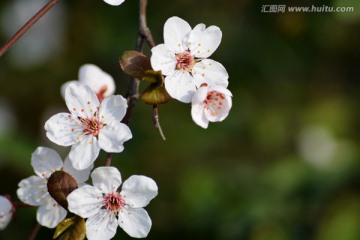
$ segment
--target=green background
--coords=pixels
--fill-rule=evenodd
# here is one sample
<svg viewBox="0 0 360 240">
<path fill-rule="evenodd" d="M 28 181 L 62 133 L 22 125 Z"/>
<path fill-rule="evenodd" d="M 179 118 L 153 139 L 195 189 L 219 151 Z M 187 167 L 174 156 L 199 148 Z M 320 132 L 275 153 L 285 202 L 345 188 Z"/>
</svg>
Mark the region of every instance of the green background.
<svg viewBox="0 0 360 240">
<path fill-rule="evenodd" d="M 130 123 L 133 139 L 127 142 L 123 153 L 114 155 L 113 165 L 119 168 L 124 180 L 135 173 L 152 177 L 158 184 L 159 194 L 146 208 L 154 224 L 147 239 L 211 239 L 272 240 L 360 240 L 360 151 L 360 120 L 359 96 L 360 86 L 360 7 L 357 1 L 288 1 L 286 6 L 355 6 L 354 13 L 261 13 L 262 5 L 282 5 L 282 1 L 216 0 L 199 1 L 193 0 L 148 0 L 148 23 L 157 44 L 163 42 L 162 32 L 164 23 L 169 17 L 178 16 L 189 22 L 192 27 L 199 23 L 219 26 L 224 34 L 221 44 L 211 58 L 222 63 L 229 73 L 229 88 L 233 95 L 233 106 L 227 119 L 220 123 L 212 123 L 205 131 L 191 120 L 190 105 L 173 100 L 159 108 L 161 125 L 167 138 L 164 142 L 152 124 L 152 107 L 139 101 Z M 86 63 L 94 63 L 116 79 L 117 93 L 124 95 L 130 79 L 120 71 L 117 59 L 124 51 L 134 49 L 137 35 L 138 1 L 127 0 L 120 7 L 113 7 L 100 0 L 59 0 L 66 11 L 64 41 L 60 53 L 44 63 L 29 67 L 19 67 L 11 61 L 8 52 L 0 60 L 0 98 L 11 110 L 13 127 L 0 133 L 0 194 L 11 194 L 15 200 L 18 181 L 33 174 L 30 164 L 31 153 L 39 146 L 53 147 L 65 158 L 70 148 L 56 146 L 47 140 L 43 127 L 46 120 L 55 113 L 67 110 L 59 90 L 64 82 L 77 78 L 78 67 Z M 15 220 L 0 235 L 0 239 L 26 239 L 35 223 L 35 209 L 18 209 Z M 55 230 L 42 228 L 37 239 L 50 239 Z M 115 239 L 132 239 L 119 228 Z M 103 166 L 106 156 L 103 152 L 95 163 Z M 13 1 L 0 1 L 1 11 Z M 145 46 L 144 53 L 150 56 L 149 48 Z M 8 38 L 0 35 L 1 44 Z M 143 90 L 148 83 L 142 83 Z"/>
</svg>

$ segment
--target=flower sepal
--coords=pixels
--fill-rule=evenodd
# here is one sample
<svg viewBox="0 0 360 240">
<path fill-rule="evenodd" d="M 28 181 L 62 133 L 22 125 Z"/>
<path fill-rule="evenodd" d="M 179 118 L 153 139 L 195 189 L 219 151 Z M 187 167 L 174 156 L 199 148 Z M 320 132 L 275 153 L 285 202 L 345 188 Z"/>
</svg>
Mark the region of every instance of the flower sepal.
<svg viewBox="0 0 360 240">
<path fill-rule="evenodd" d="M 56 171 L 50 175 L 47 184 L 48 191 L 52 198 L 59 204 L 64 208 L 67 209 L 68 206 L 67 197 L 72 191 L 78 188 L 78 185 L 75 179 L 68 173 L 64 171 L 60 170 L 61 171 Z"/>
<path fill-rule="evenodd" d="M 161 71 L 159 71 L 147 70 L 143 78 L 143 80 L 150 82 L 151 84 L 143 91 L 142 96 L 142 101 L 147 104 L 154 105 L 163 104 L 168 102 L 171 98 L 167 91 L 166 90 L 164 84 L 164 78 Z"/>
<path fill-rule="evenodd" d="M 56 228 L 55 232 L 53 236 L 53 239 L 66 240 L 84 240 L 86 236 L 86 229 L 85 220 L 82 218 L 78 216 L 72 216 L 74 217 L 67 218 L 60 222 Z"/>
</svg>

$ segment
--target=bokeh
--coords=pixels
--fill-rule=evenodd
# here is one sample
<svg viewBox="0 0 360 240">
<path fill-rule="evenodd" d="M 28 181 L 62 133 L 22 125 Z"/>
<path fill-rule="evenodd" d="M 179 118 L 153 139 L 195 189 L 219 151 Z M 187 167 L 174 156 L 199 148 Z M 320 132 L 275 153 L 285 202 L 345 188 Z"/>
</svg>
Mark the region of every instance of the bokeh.
<svg viewBox="0 0 360 240">
<path fill-rule="evenodd" d="M 164 23 L 170 16 L 179 16 L 194 26 L 199 23 L 219 26 L 223 33 L 222 43 L 211 58 L 222 63 L 229 73 L 229 88 L 233 94 L 233 107 L 226 121 L 211 124 L 205 131 L 191 120 L 190 105 L 173 100 L 159 108 L 161 126 L 167 138 L 164 142 L 152 124 L 152 107 L 139 101 L 129 125 L 135 137 L 125 144 L 125 152 L 114 155 L 113 165 L 119 168 L 124 179 L 134 174 L 146 175 L 154 179 L 159 187 L 159 195 L 146 207 L 154 223 L 147 239 L 296 240 L 360 240 L 360 97 L 360 5 L 358 0 L 304 1 L 197 0 L 148 0 L 148 23 L 157 44 L 163 42 L 162 32 Z M 116 79 L 117 93 L 125 95 L 130 79 L 119 69 L 118 58 L 123 52 L 135 48 L 138 24 L 138 1 L 127 0 L 120 7 L 113 7 L 100 0 L 60 0 L 58 5 L 33 29 L 0 59 L 0 194 L 10 194 L 15 200 L 18 181 L 33 174 L 30 164 L 31 153 L 39 146 L 53 147 L 65 158 L 70 148 L 56 146 L 46 138 L 43 127 L 46 120 L 55 113 L 67 110 L 60 93 L 60 86 L 67 81 L 77 79 L 78 68 L 85 63 L 94 63 Z M 0 2 L 0 43 L 4 43 L 46 0 L 7 0 Z M 36 208 L 18 209 L 15 221 L 0 233 L 0 239 L 26 239 L 36 223 Z M 262 6 L 279 4 L 290 6 L 354 6 L 354 13 L 262 13 Z M 54 229 L 41 228 L 37 239 L 51 239 Z M 115 239 L 132 239 L 119 228 Z M 95 164 L 104 165 L 106 156 L 103 152 Z M 150 57 L 150 50 L 146 45 L 143 52 Z M 144 89 L 148 83 L 142 83 L 140 89 Z"/>
</svg>

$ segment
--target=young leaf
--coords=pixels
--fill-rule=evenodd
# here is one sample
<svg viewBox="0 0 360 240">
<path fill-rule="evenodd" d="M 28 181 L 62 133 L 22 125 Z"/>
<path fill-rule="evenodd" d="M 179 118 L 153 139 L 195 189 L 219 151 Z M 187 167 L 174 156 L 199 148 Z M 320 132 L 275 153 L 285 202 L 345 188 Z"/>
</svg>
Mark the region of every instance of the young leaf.
<svg viewBox="0 0 360 240">
<path fill-rule="evenodd" d="M 74 216 L 63 220 L 64 221 L 60 222 L 56 229 L 54 234 L 53 239 L 59 238 L 59 240 L 84 240 L 86 236 L 86 229 L 85 220 L 82 218 L 78 216 Z"/>
</svg>

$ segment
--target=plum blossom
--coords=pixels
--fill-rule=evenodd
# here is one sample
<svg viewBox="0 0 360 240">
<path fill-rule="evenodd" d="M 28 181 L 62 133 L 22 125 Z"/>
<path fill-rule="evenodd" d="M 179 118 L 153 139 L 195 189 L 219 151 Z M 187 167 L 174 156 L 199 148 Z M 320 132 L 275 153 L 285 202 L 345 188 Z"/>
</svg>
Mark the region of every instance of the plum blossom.
<svg viewBox="0 0 360 240">
<path fill-rule="evenodd" d="M 13 206 L 9 199 L 4 196 L 0 195 L 0 230 L 4 230 L 7 226 L 11 220 L 13 215 Z"/>
<path fill-rule="evenodd" d="M 232 96 L 231 92 L 227 89 L 223 87 L 219 86 L 209 86 L 203 83 L 194 95 L 192 99 L 192 107 L 191 112 L 192 118 L 196 124 L 204 128 L 207 128 L 209 122 L 219 122 L 224 120 L 227 116 L 232 106 Z"/>
<path fill-rule="evenodd" d="M 65 90 L 71 83 L 82 84 L 89 86 L 91 90 L 95 92 L 100 102 L 106 97 L 113 95 L 115 91 L 115 83 L 113 78 L 107 73 L 102 70 L 97 66 L 93 64 L 85 64 L 80 67 L 78 75 L 78 80 L 75 80 L 64 83 L 61 87 L 61 94 L 65 99 Z"/>
<path fill-rule="evenodd" d="M 222 33 L 220 29 L 214 25 L 207 28 L 204 24 L 197 24 L 194 29 L 185 21 L 178 17 L 171 17 L 166 22 L 164 26 L 164 44 L 160 44 L 152 48 L 151 64 L 154 70 L 161 70 L 163 75 L 165 75 L 165 87 L 170 96 L 182 102 L 188 103 L 191 102 L 192 97 L 198 87 L 203 83 L 207 83 L 210 85 L 218 85 L 226 88 L 228 84 L 228 74 L 223 65 L 211 59 L 207 59 L 218 47 L 221 41 Z"/>
<path fill-rule="evenodd" d="M 124 181 L 121 191 L 117 191 L 122 182 L 121 175 L 117 168 L 111 167 L 99 167 L 93 171 L 91 175 L 93 186 L 86 185 L 75 190 L 69 194 L 67 198 L 69 211 L 87 219 L 86 224 L 86 235 L 89 240 L 95 240 L 99 239 L 106 240 L 113 238 L 115 236 L 118 224 L 129 236 L 137 238 L 143 238 L 147 236 L 150 230 L 152 223 L 147 211 L 143 209 L 157 194 L 158 190 L 156 183 L 150 178 L 145 176 L 135 175 Z"/>
<path fill-rule="evenodd" d="M 101 148 L 107 152 L 122 152 L 124 148 L 123 143 L 132 138 L 130 128 L 119 121 L 125 116 L 127 106 L 127 102 L 122 96 L 118 95 L 107 97 L 100 103 L 94 92 L 87 85 L 78 85 L 72 83 L 65 89 L 65 100 L 70 113 L 59 113 L 51 117 L 45 124 L 46 135 L 50 140 L 59 145 L 64 146 L 72 146 L 69 155 L 69 157 L 74 167 L 79 170 L 89 167 L 96 160 Z"/>
<path fill-rule="evenodd" d="M 105 0 L 103 1 L 110 5 L 117 6 L 123 3 L 125 0 Z"/>
<path fill-rule="evenodd" d="M 38 222 L 43 226 L 50 228 L 54 228 L 65 218 L 67 211 L 54 200 L 50 195 L 47 188 L 47 181 L 52 173 L 58 170 L 63 170 L 71 175 L 77 182 L 79 186 L 82 186 L 89 176 L 93 166 L 90 167 L 81 171 L 74 169 L 68 157 L 65 159 L 64 164 L 57 152 L 52 149 L 44 147 L 38 147 L 32 155 L 31 164 L 36 174 L 20 181 L 18 191 L 17 189 L 17 194 L 20 200 L 27 204 L 34 206 L 39 206 L 36 217 Z"/>
</svg>

